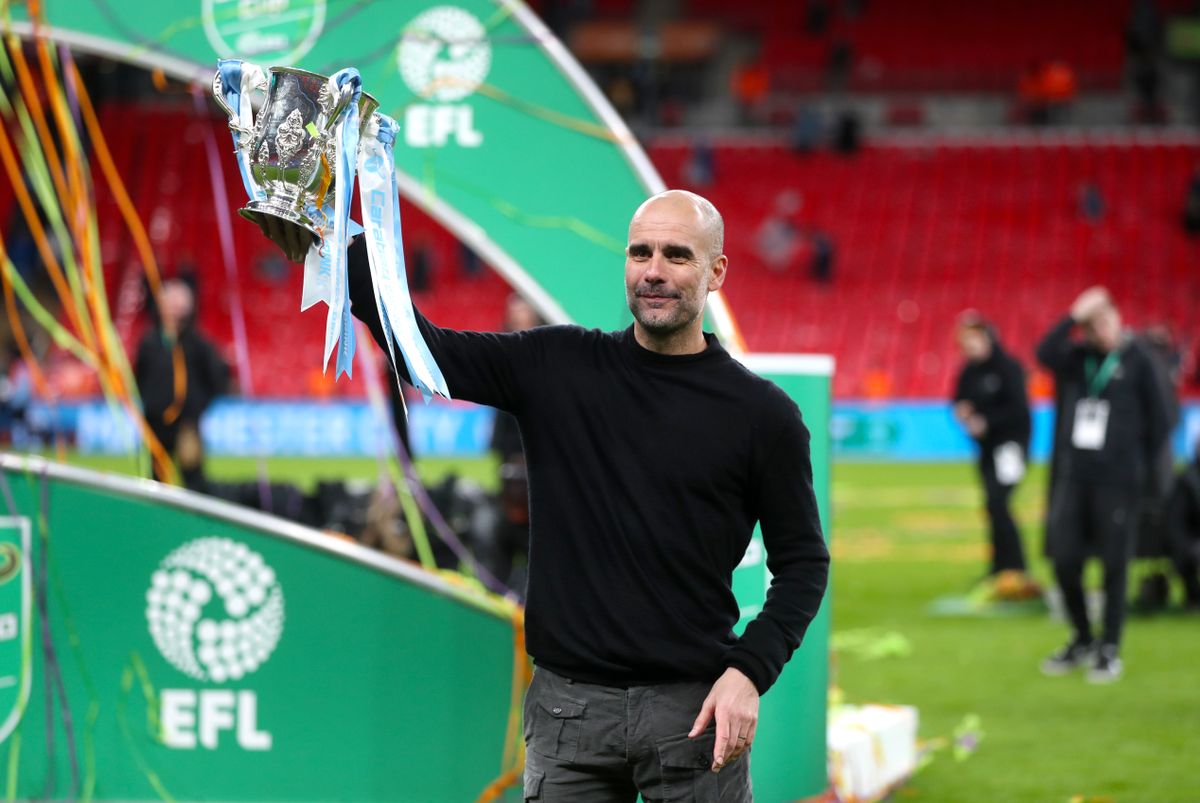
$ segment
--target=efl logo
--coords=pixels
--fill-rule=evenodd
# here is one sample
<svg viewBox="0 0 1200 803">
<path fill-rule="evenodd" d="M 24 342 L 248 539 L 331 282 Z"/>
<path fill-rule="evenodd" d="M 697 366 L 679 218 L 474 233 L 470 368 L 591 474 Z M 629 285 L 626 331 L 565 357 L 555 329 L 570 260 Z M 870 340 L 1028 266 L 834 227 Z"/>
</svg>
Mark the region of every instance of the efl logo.
<svg viewBox="0 0 1200 803">
<path fill-rule="evenodd" d="M 168 554 L 151 578 L 146 612 L 150 633 L 159 651 L 172 666 L 195 680 L 219 683 L 242 680 L 268 660 L 282 636 L 284 620 L 284 596 L 274 572 L 257 553 L 231 539 L 211 537 L 192 540 Z M 164 689 L 161 696 L 164 739 L 169 747 L 194 748 L 197 743 L 212 750 L 218 746 L 220 730 L 236 730 L 238 744 L 245 749 L 269 749 L 271 736 L 257 729 L 257 696 L 251 691 Z"/>
<path fill-rule="evenodd" d="M 462 147 L 478 147 L 483 141 L 482 134 L 474 129 L 473 106 L 455 102 L 465 100 L 484 82 L 491 68 L 492 52 L 486 29 L 476 17 L 463 9 L 451 6 L 436 6 L 418 15 L 404 29 L 397 55 L 398 67 L 404 81 L 414 93 L 434 103 L 410 105 L 406 111 L 404 128 L 406 144 L 413 147 L 440 147 L 452 141 Z"/>
</svg>

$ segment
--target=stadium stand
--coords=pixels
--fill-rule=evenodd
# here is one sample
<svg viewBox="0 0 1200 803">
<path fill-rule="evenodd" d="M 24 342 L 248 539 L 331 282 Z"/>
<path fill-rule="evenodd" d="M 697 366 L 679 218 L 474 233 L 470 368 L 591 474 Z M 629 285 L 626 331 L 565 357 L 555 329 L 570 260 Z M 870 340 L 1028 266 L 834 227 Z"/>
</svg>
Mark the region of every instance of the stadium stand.
<svg viewBox="0 0 1200 803">
<path fill-rule="evenodd" d="M 1180 222 L 1186 183 L 1200 157 L 1198 142 L 1143 144 L 1134 140 L 1076 142 L 1054 137 L 1030 140 L 1003 137 L 981 144 L 885 144 L 868 147 L 851 159 L 830 154 L 797 155 L 778 144 L 726 143 L 716 148 L 716 183 L 701 190 L 726 214 L 731 272 L 726 291 L 750 348 L 757 351 L 829 352 L 838 356 L 835 396 L 943 396 L 958 362 L 949 333 L 956 313 L 973 306 L 994 320 L 1017 353 L 1031 365 L 1032 346 L 1045 327 L 1065 310 L 1082 287 L 1099 282 L 1111 287 L 1135 326 L 1166 320 L 1179 330 L 1194 323 L 1195 306 L 1200 296 L 1200 243 L 1184 235 Z M 834 241 L 838 254 L 831 285 L 813 281 L 802 263 L 781 272 L 769 270 L 756 253 L 754 234 L 784 191 L 798 191 L 802 200 L 795 224 L 802 231 L 822 231 Z M 668 185 L 687 186 L 683 168 L 689 147 L 665 141 L 650 152 Z M 1102 219 L 1091 223 L 1080 214 L 1080 192 L 1093 183 L 1107 204 Z"/>
<path fill-rule="evenodd" d="M 873 144 L 851 158 L 822 153 L 801 156 L 772 140 L 726 140 L 715 147 L 716 181 L 702 189 L 727 215 L 732 269 L 727 295 L 752 351 L 829 352 L 839 359 L 834 393 L 840 397 L 927 397 L 944 395 L 957 362 L 949 333 L 955 314 L 972 306 L 994 319 L 1017 353 L 1031 363 L 1032 343 L 1084 285 L 1103 281 L 1125 302 L 1132 324 L 1167 321 L 1180 330 L 1191 321 L 1200 291 L 1200 244 L 1182 234 L 1181 201 L 1200 152 L 1194 142 L 1075 141 L 1051 135 L 1037 139 L 1000 138 L 976 144 L 926 141 Z M 223 152 L 229 143 L 222 120 L 197 120 L 188 108 L 153 105 L 106 107 L 102 121 L 167 276 L 191 262 L 201 277 L 199 308 L 202 328 L 231 351 L 230 297 L 221 250 L 212 244 L 217 226 L 207 164 L 193 157 L 209 124 Z M 335 383 L 320 374 L 322 308 L 297 315 L 302 275 L 293 268 L 271 270 L 272 249 L 251 226 L 234 218 L 236 253 L 249 256 L 237 269 L 251 343 L 256 394 L 277 397 L 359 394 L 361 384 Z M 434 321 L 463 328 L 492 329 L 501 321 L 506 285 L 493 271 L 465 274 L 459 244 L 434 221 L 406 202 L 403 211 L 409 258 L 420 243 L 432 253 L 431 290 L 415 295 L 420 306 Z M 793 218 L 803 241 L 816 230 L 829 236 L 836 249 L 833 280 L 826 284 L 810 278 L 803 246 L 786 270 L 770 270 L 755 251 L 756 231 L 788 190 L 802 201 Z M 140 334 L 140 265 L 111 196 L 97 176 L 106 275 L 119 331 L 128 344 Z M 662 140 L 650 153 L 669 186 L 687 186 L 684 165 L 691 147 L 683 141 Z M 1106 208 L 1098 221 L 1086 221 L 1080 210 L 1080 194 L 1089 183 L 1097 188 Z M 232 159 L 220 162 L 233 205 L 240 200 L 241 186 Z"/>
<path fill-rule="evenodd" d="M 1127 0 L 1064 0 L 1050 4 L 1029 0 L 990 0 L 967 4 L 952 0 L 873 0 L 869 3 L 827 3 L 826 22 L 811 23 L 808 10 L 815 5 L 785 0 L 763 0 L 753 3 L 729 3 L 722 0 L 689 0 L 688 16 L 718 20 L 727 28 L 762 37 L 762 57 L 779 89 L 798 89 L 819 86 L 833 44 L 847 44 L 852 58 L 850 88 L 865 91 L 921 90 L 946 91 L 1013 90 L 1021 73 L 1033 64 L 1052 59 L 1065 61 L 1078 72 L 1082 88 L 1113 88 L 1119 84 L 1124 61 L 1124 44 L 1121 34 L 1132 4 Z"/>
</svg>

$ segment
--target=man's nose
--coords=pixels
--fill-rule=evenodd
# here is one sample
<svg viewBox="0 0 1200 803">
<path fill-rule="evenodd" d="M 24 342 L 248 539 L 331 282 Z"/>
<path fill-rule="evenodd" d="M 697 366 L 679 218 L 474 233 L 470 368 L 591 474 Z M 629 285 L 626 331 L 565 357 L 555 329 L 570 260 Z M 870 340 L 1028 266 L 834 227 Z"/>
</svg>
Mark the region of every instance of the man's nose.
<svg viewBox="0 0 1200 803">
<path fill-rule="evenodd" d="M 660 283 L 665 281 L 663 259 L 660 253 L 656 253 L 651 256 L 646 269 L 643 275 L 643 279 L 648 282 L 655 283 Z"/>
</svg>

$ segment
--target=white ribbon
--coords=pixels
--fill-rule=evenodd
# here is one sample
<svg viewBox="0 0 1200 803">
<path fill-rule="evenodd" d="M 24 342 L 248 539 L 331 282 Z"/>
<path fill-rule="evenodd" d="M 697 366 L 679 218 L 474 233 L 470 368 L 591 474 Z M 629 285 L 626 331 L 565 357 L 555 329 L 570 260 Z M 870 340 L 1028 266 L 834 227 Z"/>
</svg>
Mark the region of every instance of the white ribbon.
<svg viewBox="0 0 1200 803">
<path fill-rule="evenodd" d="M 398 193 L 393 156 L 393 149 L 399 127 L 393 118 L 376 113 L 364 130 L 358 156 L 359 189 L 376 304 L 393 368 L 397 366 L 396 352 L 398 348 L 413 383 L 428 401 L 434 394 L 450 398 L 446 382 L 417 325 L 408 286 L 403 255 Z"/>
</svg>

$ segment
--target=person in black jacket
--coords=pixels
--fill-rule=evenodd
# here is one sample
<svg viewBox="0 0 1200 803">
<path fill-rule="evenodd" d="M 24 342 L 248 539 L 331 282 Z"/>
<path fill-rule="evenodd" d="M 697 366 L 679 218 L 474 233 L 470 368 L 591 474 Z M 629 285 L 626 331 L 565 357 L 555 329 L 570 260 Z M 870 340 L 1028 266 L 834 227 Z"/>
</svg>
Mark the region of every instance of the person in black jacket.
<svg viewBox="0 0 1200 803">
<path fill-rule="evenodd" d="M 1004 572 L 1026 573 L 1026 564 L 1020 533 L 1010 511 L 1010 497 L 1024 475 L 1031 431 L 1031 420 L 1023 366 L 1003 348 L 994 329 L 974 311 L 960 315 L 956 334 L 959 346 L 966 361 L 959 375 L 954 396 L 954 415 L 979 446 L 978 466 L 984 487 L 992 548 L 990 574 L 994 577 Z"/>
<path fill-rule="evenodd" d="M 672 190 L 647 199 L 631 219 L 624 269 L 626 301 L 635 321 L 624 331 L 606 332 L 574 326 L 547 326 L 516 333 L 461 332 L 437 327 L 414 310 L 418 325 L 454 396 L 514 413 L 526 451 L 530 506 L 530 546 L 526 616 L 527 646 L 537 668 L 526 701 L 526 800 L 633 802 L 640 792 L 648 799 L 751 800 L 748 748 L 755 739 L 760 696 L 771 688 L 802 639 L 826 592 L 829 558 L 813 492 L 808 433 L 798 407 L 779 387 L 744 368 L 702 327 L 705 302 L 727 277 L 723 219 L 710 202 L 692 193 Z M 745 553 L 757 521 L 761 526 L 771 580 L 764 606 L 738 636 L 734 629 L 742 615 L 732 588 L 732 572 Z M 364 243 L 351 245 L 349 283 L 352 311 L 383 341 Z M 310 245 L 298 227 L 270 217 L 264 230 L 296 262 Z"/>
<path fill-rule="evenodd" d="M 1089 664 L 1088 680 L 1100 683 L 1117 680 L 1122 670 L 1119 648 L 1125 612 L 1128 565 L 1135 542 L 1141 500 L 1149 469 L 1169 433 L 1169 412 L 1155 367 L 1143 344 L 1123 332 L 1120 313 L 1105 289 L 1096 286 L 1081 293 L 1066 316 L 1044 337 L 1036 352 L 1040 362 L 1055 375 L 1063 417 L 1055 446 L 1058 473 L 1051 507 L 1047 546 L 1073 631 L 1073 640 L 1042 663 L 1044 673 L 1055 675 Z M 1099 645 L 1094 642 L 1082 582 L 1084 562 L 1092 554 L 1103 560 L 1105 605 Z M 1072 339 L 1072 331 L 1082 327 L 1084 341 Z"/>
<path fill-rule="evenodd" d="M 178 461 L 184 485 L 193 490 L 204 491 L 206 487 L 203 471 L 203 455 L 199 431 L 200 418 L 214 399 L 226 391 L 229 379 L 228 367 L 214 346 L 196 330 L 194 311 L 194 292 L 188 283 L 179 278 L 163 282 L 159 298 L 161 304 L 150 309 L 156 320 L 141 340 L 134 363 L 134 374 L 147 423 L 166 451 Z M 155 463 L 155 479 L 166 481 Z"/>
</svg>

